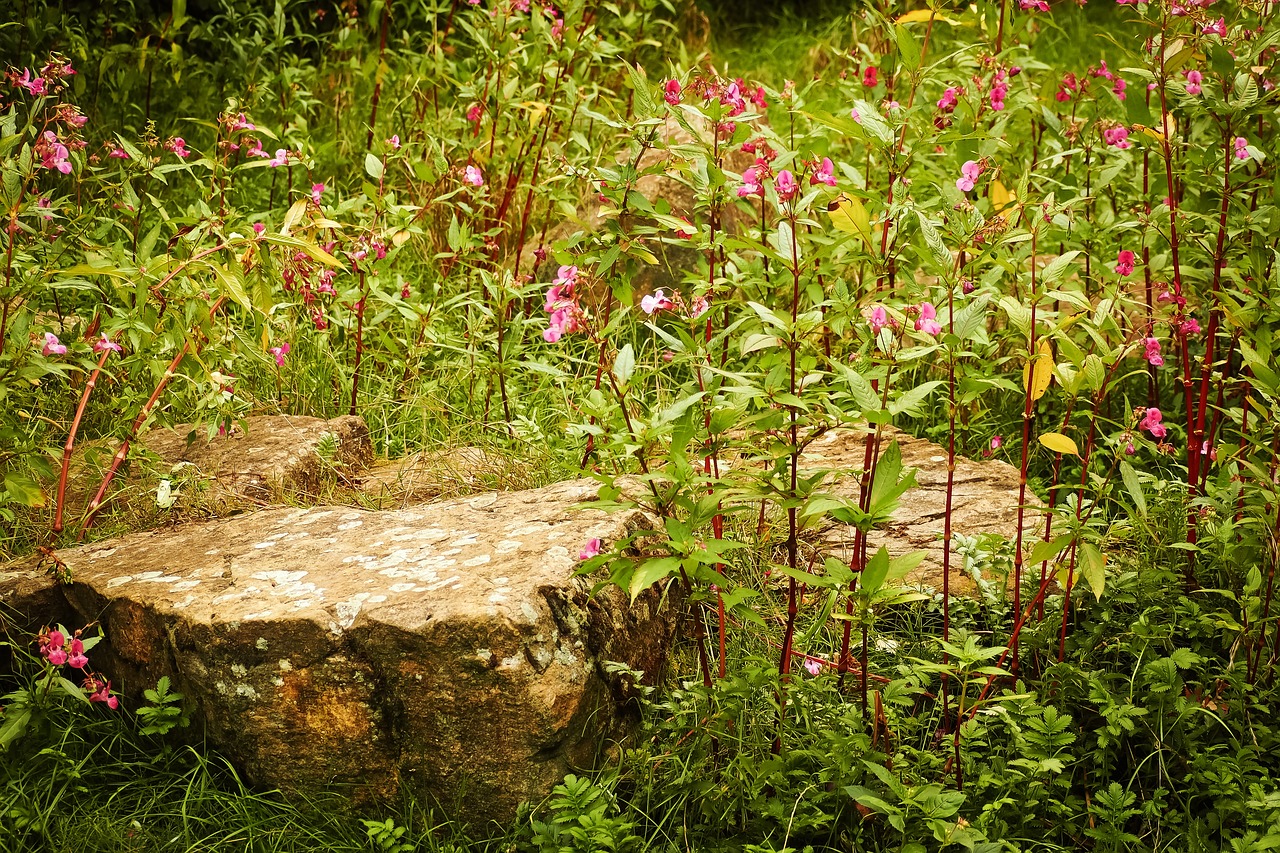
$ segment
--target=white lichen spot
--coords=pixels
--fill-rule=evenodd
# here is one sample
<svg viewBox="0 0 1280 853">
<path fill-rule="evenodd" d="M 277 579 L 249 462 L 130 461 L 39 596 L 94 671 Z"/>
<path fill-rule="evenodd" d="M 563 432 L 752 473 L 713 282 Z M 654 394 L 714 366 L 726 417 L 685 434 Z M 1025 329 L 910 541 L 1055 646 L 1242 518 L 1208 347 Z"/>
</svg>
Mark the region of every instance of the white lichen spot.
<svg viewBox="0 0 1280 853">
<path fill-rule="evenodd" d="M 269 648 L 269 644 L 265 637 L 259 637 L 256 642 L 255 645 L 256 648 L 261 651 L 265 651 Z"/>
<path fill-rule="evenodd" d="M 363 514 L 358 511 L 351 511 L 339 516 L 339 521 L 349 521 L 361 518 Z"/>
<path fill-rule="evenodd" d="M 175 583 L 171 589 L 175 592 L 184 592 L 194 589 L 200 585 L 201 581 L 192 579 L 188 579 Z"/>
<path fill-rule="evenodd" d="M 132 582 L 135 579 L 130 574 L 109 579 L 105 588 L 110 589 Z"/>
<path fill-rule="evenodd" d="M 367 598 L 367 603 L 373 604 L 382 603 L 387 600 L 387 595 L 370 595 L 368 599 Z"/>
<path fill-rule="evenodd" d="M 248 621 L 253 621 L 269 619 L 273 616 L 273 610 L 269 609 L 258 612 L 245 614 L 244 619 Z"/>
<path fill-rule="evenodd" d="M 356 619 L 362 607 L 362 601 L 351 599 L 335 604 L 335 613 L 342 629 L 346 629 L 350 628 Z"/>
<path fill-rule="evenodd" d="M 247 684 L 238 684 L 235 689 L 235 693 L 239 696 L 252 700 L 258 700 L 258 693 L 253 687 Z"/>
<path fill-rule="evenodd" d="M 278 543 L 274 541 L 265 541 L 254 544 L 254 549 L 264 549 L 269 548 L 274 546 Z"/>
<path fill-rule="evenodd" d="M 461 548 L 476 544 L 478 540 L 478 534 L 467 531 L 456 531 L 460 535 L 452 541 L 448 543 L 446 547 L 453 548 Z"/>
<path fill-rule="evenodd" d="M 111 548 L 106 548 L 96 551 L 91 554 L 91 559 L 95 560 L 102 559 L 112 556 L 118 550 L 113 547 Z"/>
<path fill-rule="evenodd" d="M 287 659 L 280 659 L 278 662 L 278 666 L 279 670 L 283 672 L 287 672 L 292 671 L 293 668 L 291 662 Z"/>
<path fill-rule="evenodd" d="M 504 585 L 509 584 L 510 580 L 508 577 L 503 576 L 493 578 L 493 583 L 500 585 Z"/>
<path fill-rule="evenodd" d="M 465 567 L 476 567 L 488 563 L 491 559 L 491 555 L 487 554 L 482 554 L 464 561 L 462 565 Z"/>
<path fill-rule="evenodd" d="M 502 591 L 498 591 L 489 596 L 488 601 L 491 604 L 496 605 L 504 603 L 507 599 L 506 594 Z"/>
<path fill-rule="evenodd" d="M 389 587 L 389 591 L 392 593 L 398 594 L 410 591 L 414 588 L 415 584 L 411 583 L 396 583 Z"/>
<path fill-rule="evenodd" d="M 514 655 L 510 657 L 502 659 L 498 668 L 504 670 L 519 669 L 525 662 L 523 655 Z"/>
<path fill-rule="evenodd" d="M 285 683 L 283 678 L 276 676 L 272 681 L 273 685 L 279 688 L 283 688 Z"/>
<path fill-rule="evenodd" d="M 522 614 L 531 621 L 537 621 L 539 617 L 538 611 L 527 601 L 521 603 L 520 608 Z"/>
<path fill-rule="evenodd" d="M 247 674 L 247 668 L 242 664 L 237 663 L 231 665 L 231 671 L 234 676 L 238 678 L 244 678 Z"/>
<path fill-rule="evenodd" d="M 354 520 L 338 524 L 335 529 L 339 531 L 344 531 L 358 528 L 363 525 L 363 520 Z"/>
<path fill-rule="evenodd" d="M 227 684 L 221 681 L 217 681 L 214 685 L 217 692 L 221 695 L 225 696 L 229 695 L 230 691 Z"/>
</svg>

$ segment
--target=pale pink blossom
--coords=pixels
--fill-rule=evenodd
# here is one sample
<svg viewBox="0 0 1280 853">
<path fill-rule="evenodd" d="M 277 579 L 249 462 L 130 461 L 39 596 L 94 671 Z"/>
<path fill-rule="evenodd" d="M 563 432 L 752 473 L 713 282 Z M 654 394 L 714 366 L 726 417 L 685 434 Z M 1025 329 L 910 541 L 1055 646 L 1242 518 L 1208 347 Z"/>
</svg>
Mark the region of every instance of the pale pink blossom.
<svg viewBox="0 0 1280 853">
<path fill-rule="evenodd" d="M 56 355 L 62 355 L 66 353 L 67 349 L 66 345 L 61 344 L 57 335 L 51 332 L 44 332 L 44 345 L 42 349 L 43 356 Z"/>
<path fill-rule="evenodd" d="M 919 316 L 915 323 L 915 329 L 931 336 L 936 336 L 941 333 L 942 328 L 936 319 L 936 308 L 931 302 L 922 302 L 917 307 L 919 311 Z"/>
<path fill-rule="evenodd" d="M 474 165 L 467 165 L 464 170 L 464 182 L 472 186 L 477 187 L 483 186 L 485 182 L 484 175 L 480 168 Z"/>
<path fill-rule="evenodd" d="M 779 172 L 775 180 L 775 187 L 780 201 L 788 201 L 794 198 L 798 194 L 799 187 L 792 173 L 785 169 Z"/>
<path fill-rule="evenodd" d="M 313 202 L 317 207 L 321 205 L 322 195 L 325 191 L 326 187 L 324 183 L 314 183 L 311 189 L 311 198 Z"/>
<path fill-rule="evenodd" d="M 118 353 L 122 353 L 122 348 L 120 344 L 114 342 L 108 337 L 106 333 L 102 333 L 100 339 L 94 343 L 93 348 L 94 352 L 102 352 L 108 350 Z"/>
<path fill-rule="evenodd" d="M 291 348 L 289 342 L 283 342 L 282 344 L 269 348 L 268 352 L 273 356 L 278 367 L 282 367 Z"/>
<path fill-rule="evenodd" d="M 592 538 L 585 543 L 579 552 L 578 559 L 581 561 L 589 560 L 599 555 L 602 549 L 602 542 L 600 538 Z"/>
<path fill-rule="evenodd" d="M 674 307 L 674 303 L 666 297 L 663 289 L 658 289 L 653 294 L 645 295 L 641 301 L 641 309 L 645 314 L 650 315 L 665 310 L 670 310 Z"/>
<path fill-rule="evenodd" d="M 824 157 L 821 163 L 811 176 L 810 181 L 811 185 L 823 184 L 832 187 L 836 186 L 837 182 L 834 173 L 834 165 L 830 158 Z"/>
<path fill-rule="evenodd" d="M 976 182 L 982 172 L 982 167 L 978 162 L 970 160 L 963 163 L 961 171 L 962 173 L 960 178 L 956 180 L 956 187 L 963 192 L 968 192 L 973 190 Z"/>
</svg>

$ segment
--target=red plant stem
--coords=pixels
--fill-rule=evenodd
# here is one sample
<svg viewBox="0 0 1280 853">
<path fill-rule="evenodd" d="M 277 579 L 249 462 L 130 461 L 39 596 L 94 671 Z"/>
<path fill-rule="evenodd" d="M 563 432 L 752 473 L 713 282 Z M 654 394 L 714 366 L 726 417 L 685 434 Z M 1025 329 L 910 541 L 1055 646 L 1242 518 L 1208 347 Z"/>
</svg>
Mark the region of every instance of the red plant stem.
<svg viewBox="0 0 1280 853">
<path fill-rule="evenodd" d="M 88 378 L 83 390 L 64 446 L 60 473 L 55 501 L 55 516 L 52 528 L 54 534 L 60 534 L 64 528 L 63 520 L 65 504 L 65 495 L 71 458 L 74 448 L 76 436 L 89 399 L 96 385 L 97 380 L 111 352 L 110 348 L 104 348 L 101 353 L 97 365 Z"/>
<path fill-rule="evenodd" d="M 375 73 L 375 84 L 371 102 L 371 110 L 366 145 L 367 151 L 372 149 L 373 140 L 382 85 L 382 74 L 381 69 L 383 65 L 389 26 L 389 16 L 393 0 L 384 0 L 385 4 L 382 11 L 380 26 L 380 35 L 378 59 L 378 69 Z"/>
<path fill-rule="evenodd" d="M 90 503 L 76 540 L 82 541 L 100 509 L 107 490 L 127 455 L 130 446 L 171 379 L 175 374 L 182 360 L 189 351 L 191 344 L 189 339 L 184 341 L 149 398 L 144 404 L 132 425 L 129 432 L 114 457 L 107 473 Z M 226 301 L 226 297 L 219 297 L 210 308 L 210 317 L 214 316 Z"/>
<path fill-rule="evenodd" d="M 368 294 L 366 288 L 366 276 L 362 268 L 360 274 L 360 298 L 356 305 L 356 318 L 355 353 L 350 398 L 349 415 L 357 415 L 358 396 L 360 377 L 360 371 L 363 359 L 364 347 L 363 337 L 365 309 Z"/>
</svg>

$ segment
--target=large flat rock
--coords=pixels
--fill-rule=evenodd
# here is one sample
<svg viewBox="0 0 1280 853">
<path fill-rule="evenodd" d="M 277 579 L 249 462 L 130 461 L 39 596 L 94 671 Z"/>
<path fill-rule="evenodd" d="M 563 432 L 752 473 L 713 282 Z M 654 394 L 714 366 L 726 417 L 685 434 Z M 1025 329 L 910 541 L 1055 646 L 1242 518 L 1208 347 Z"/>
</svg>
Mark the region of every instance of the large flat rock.
<svg viewBox="0 0 1280 853">
<path fill-rule="evenodd" d="M 390 799 L 401 784 L 473 824 L 511 819 L 519 802 L 542 797 L 573 767 L 587 765 L 627 719 L 630 682 L 606 672 L 606 661 L 619 661 L 654 677 L 662 665 L 673 626 L 657 599 L 643 597 L 633 606 L 613 587 L 590 599 L 591 581 L 575 576 L 578 551 L 589 538 L 615 539 L 644 520 L 640 513 L 610 515 L 573 508 L 596 494 L 596 483 L 577 481 L 524 492 L 489 494 L 396 511 L 363 511 L 343 507 L 283 508 L 114 539 L 60 553 L 75 579 L 64 591 L 81 620 L 102 619 L 107 638 L 94 661 L 133 697 L 165 674 L 193 701 L 210 743 L 230 756 L 254 783 L 299 791 L 332 784 L 347 785 L 356 799 Z"/>
<path fill-rule="evenodd" d="M 871 552 L 886 544 L 893 557 L 913 550 L 926 550 L 927 557 L 908 579 L 938 588 L 942 585 L 944 523 L 946 515 L 947 449 L 931 442 L 890 428 L 882 436 L 882 449 L 895 439 L 900 446 L 904 468 L 915 468 L 917 486 L 906 493 L 888 526 L 867 536 Z M 1001 460 L 974 460 L 957 454 L 952 496 L 952 532 L 969 538 L 988 533 L 1015 540 L 1018 514 L 1019 470 Z M 863 466 L 866 431 L 841 429 L 828 432 L 806 448 L 801 465 L 807 468 L 831 468 L 835 473 L 826 492 L 856 499 L 859 493 L 859 477 Z M 851 556 L 854 528 L 831 521 L 820 531 L 824 546 L 846 560 Z M 974 583 L 963 573 L 964 560 L 953 542 L 951 566 L 953 589 L 972 591 Z M 1028 509 L 1024 518 L 1024 545 L 1036 541 L 1043 528 L 1043 514 Z M 1040 503 L 1031 492 L 1027 493 L 1028 505 Z"/>
</svg>

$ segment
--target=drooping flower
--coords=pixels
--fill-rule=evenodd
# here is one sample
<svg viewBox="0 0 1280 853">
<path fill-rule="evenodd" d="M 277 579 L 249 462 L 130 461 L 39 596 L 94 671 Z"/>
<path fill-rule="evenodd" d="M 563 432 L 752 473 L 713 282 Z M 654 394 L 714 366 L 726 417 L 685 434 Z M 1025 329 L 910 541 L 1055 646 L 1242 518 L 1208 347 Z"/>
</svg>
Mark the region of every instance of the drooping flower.
<svg viewBox="0 0 1280 853">
<path fill-rule="evenodd" d="M 322 195 L 325 191 L 326 187 L 324 183 L 314 183 L 311 189 L 311 198 L 313 202 L 317 207 L 321 205 Z"/>
<path fill-rule="evenodd" d="M 721 92 L 720 99 L 720 103 L 730 108 L 727 114 L 731 118 L 742 114 L 746 109 L 746 102 L 741 90 L 740 81 L 733 81 Z"/>
<path fill-rule="evenodd" d="M 558 268 L 557 274 L 552 283 L 557 286 L 571 288 L 576 282 L 579 275 L 579 269 L 574 265 L 563 265 Z"/>
<path fill-rule="evenodd" d="M 804 667 L 812 677 L 820 674 L 822 670 L 822 664 L 820 661 L 807 657 L 804 662 Z"/>
<path fill-rule="evenodd" d="M 970 160 L 964 163 L 961 170 L 962 174 L 960 178 L 956 180 L 956 187 L 963 192 L 973 191 L 976 181 L 982 172 L 982 167 L 978 162 Z"/>
<path fill-rule="evenodd" d="M 268 352 L 273 356 L 278 367 L 283 367 L 285 359 L 291 348 L 289 342 L 284 342 L 279 345 L 269 348 Z"/>
<path fill-rule="evenodd" d="M 237 117 L 230 123 L 230 131 L 251 131 L 256 130 L 256 126 L 248 120 L 244 113 L 239 113 Z"/>
<path fill-rule="evenodd" d="M 108 708 L 114 710 L 118 708 L 118 697 L 111 695 L 110 680 L 103 682 L 91 676 L 84 681 L 84 689 L 90 692 L 89 698 L 91 702 L 106 704 Z"/>
<path fill-rule="evenodd" d="M 688 307 L 688 317 L 692 320 L 696 320 L 705 314 L 710 309 L 710 303 L 705 295 L 695 295 L 692 299 Z"/>
<path fill-rule="evenodd" d="M 112 341 L 105 332 L 101 334 L 100 339 L 93 344 L 93 352 L 102 352 L 108 350 L 118 353 L 122 353 L 122 348 L 120 344 Z"/>
<path fill-rule="evenodd" d="M 673 106 L 678 105 L 682 99 L 682 87 L 678 79 L 670 78 L 664 85 L 664 98 L 667 103 Z"/>
<path fill-rule="evenodd" d="M 394 150 L 398 150 L 401 146 L 399 135 L 395 134 L 386 140 L 387 145 Z"/>
<path fill-rule="evenodd" d="M 1143 342 L 1144 344 L 1144 358 L 1153 366 L 1162 366 L 1164 362 L 1161 352 L 1161 345 L 1159 339 L 1152 337 L 1146 337 Z"/>
<path fill-rule="evenodd" d="M 650 315 L 665 310 L 669 310 L 675 307 L 673 302 L 666 297 L 663 289 L 658 289 L 653 294 L 645 295 L 641 301 L 641 309 L 645 314 Z"/>
<path fill-rule="evenodd" d="M 485 181 L 483 173 L 480 168 L 474 165 L 467 165 L 464 170 L 464 182 L 475 187 L 480 187 L 484 185 Z"/>
<path fill-rule="evenodd" d="M 1116 274 L 1127 277 L 1134 272 L 1135 260 L 1135 254 L 1129 250 L 1122 250 L 1118 253 L 1116 265 Z"/>
<path fill-rule="evenodd" d="M 67 351 L 67 347 L 59 342 L 59 338 L 53 332 L 44 332 L 44 345 L 42 351 L 43 356 L 56 355 L 64 355 Z"/>
<path fill-rule="evenodd" d="M 1179 327 L 1182 334 L 1189 336 L 1201 333 L 1201 327 L 1197 320 L 1193 317 L 1189 317 L 1182 321 Z"/>
<path fill-rule="evenodd" d="M 182 137 L 173 137 L 166 143 L 165 148 L 173 153 L 181 159 L 187 159 L 191 152 L 187 149 L 185 141 Z"/>
<path fill-rule="evenodd" d="M 931 336 L 936 336 L 941 333 L 942 328 L 936 319 L 936 308 L 931 302 L 922 302 L 917 307 L 919 311 L 919 316 L 915 323 L 915 329 Z"/>
<path fill-rule="evenodd" d="M 1002 111 L 1005 107 L 1005 102 L 1008 92 L 1008 84 L 1006 80 L 1006 72 L 1002 70 L 997 70 L 993 76 L 992 85 L 989 94 L 989 99 L 991 107 L 994 111 Z M 1047 3 L 1044 10 L 1047 11 Z"/>
<path fill-rule="evenodd" d="M 1153 407 L 1146 409 L 1139 424 L 1139 428 L 1150 433 L 1153 438 L 1162 439 L 1167 436 L 1167 427 L 1161 423 L 1162 419 L 1162 412 L 1157 408 Z"/>
<path fill-rule="evenodd" d="M 1123 150 L 1131 147 L 1132 143 L 1128 140 L 1129 132 L 1128 128 L 1122 125 L 1106 128 L 1103 132 L 1103 139 L 1109 145 Z"/>
<path fill-rule="evenodd" d="M 600 538 L 592 538 L 583 545 L 578 556 L 579 561 L 584 561 L 589 560 L 600 554 L 602 549 L 602 542 Z"/>
<path fill-rule="evenodd" d="M 1019 7 L 1024 11 L 1028 11 L 1049 12 L 1050 10 L 1046 0 L 1019 0 Z"/>
<path fill-rule="evenodd" d="M 122 148 L 117 146 L 109 152 L 108 157 L 119 159 L 130 159 L 130 155 Z"/>
<path fill-rule="evenodd" d="M 288 151 L 285 149 L 277 149 L 273 158 L 268 162 L 268 166 L 273 168 L 286 165 L 288 160 Z"/>
<path fill-rule="evenodd" d="M 1204 25 L 1202 32 L 1207 35 L 1216 35 L 1225 38 L 1227 31 L 1226 32 L 1225 18 L 1221 17 L 1216 21 L 1211 22 Z"/>
<path fill-rule="evenodd" d="M 47 90 L 46 80 L 41 76 L 32 77 L 32 73 L 30 69 L 24 68 L 22 76 L 13 80 L 15 85 L 26 90 L 33 96 L 42 96 L 46 94 Z"/>
<path fill-rule="evenodd" d="M 884 307 L 880 305 L 875 305 L 867 312 L 867 316 L 871 329 L 873 335 L 878 335 L 881 330 L 890 325 L 891 322 Z"/>
<path fill-rule="evenodd" d="M 72 166 L 68 159 L 69 153 L 67 147 L 60 142 L 56 133 L 52 131 L 44 131 L 38 140 L 34 150 L 41 158 L 42 168 L 59 171 L 63 174 L 71 174 Z"/>
<path fill-rule="evenodd" d="M 1244 137 L 1236 137 L 1234 140 L 1234 153 L 1236 158 L 1240 160 L 1245 160 L 1250 159 L 1250 154 L 1248 150 L 1248 140 Z"/>
<path fill-rule="evenodd" d="M 779 172 L 775 179 L 775 187 L 780 201 L 788 201 L 792 199 L 797 195 L 799 188 L 798 184 L 790 171 L 784 169 Z"/>
<path fill-rule="evenodd" d="M 745 170 L 742 177 L 743 183 L 737 190 L 737 197 L 746 197 L 754 195 L 763 195 L 764 190 L 759 177 L 759 168 L 755 165 Z"/>
<path fill-rule="evenodd" d="M 260 236 L 265 233 L 266 227 L 264 223 L 259 222 L 255 222 L 252 226 L 256 236 Z"/>
<path fill-rule="evenodd" d="M 1201 84 L 1203 79 L 1201 72 L 1192 69 L 1185 72 L 1186 83 L 1184 88 L 1188 94 L 1195 96 L 1201 95 L 1202 90 Z"/>
<path fill-rule="evenodd" d="M 482 119 L 483 110 L 480 103 L 473 103 L 468 109 L 466 116 L 467 120 L 474 125 L 478 125 Z"/>
<path fill-rule="evenodd" d="M 88 659 L 84 652 L 85 651 L 83 641 L 78 637 L 74 637 L 70 642 L 68 649 L 69 655 L 67 662 L 72 668 L 83 670 L 88 664 Z"/>
<path fill-rule="evenodd" d="M 824 157 L 819 166 L 810 177 L 810 185 L 822 184 L 833 187 L 836 186 L 836 179 L 834 175 L 834 165 L 830 158 Z"/>
<path fill-rule="evenodd" d="M 869 65 L 864 71 L 862 82 L 863 86 L 868 88 L 872 88 L 876 86 L 878 82 L 878 68 L 873 65 Z"/>
<path fill-rule="evenodd" d="M 1002 447 L 1004 442 L 1002 435 L 994 435 L 990 441 L 990 450 L 994 452 Z"/>
<path fill-rule="evenodd" d="M 948 87 L 944 92 L 942 97 L 937 102 L 937 106 L 940 111 L 949 114 L 953 112 L 958 102 L 958 98 L 960 91 L 957 87 Z"/>
</svg>

